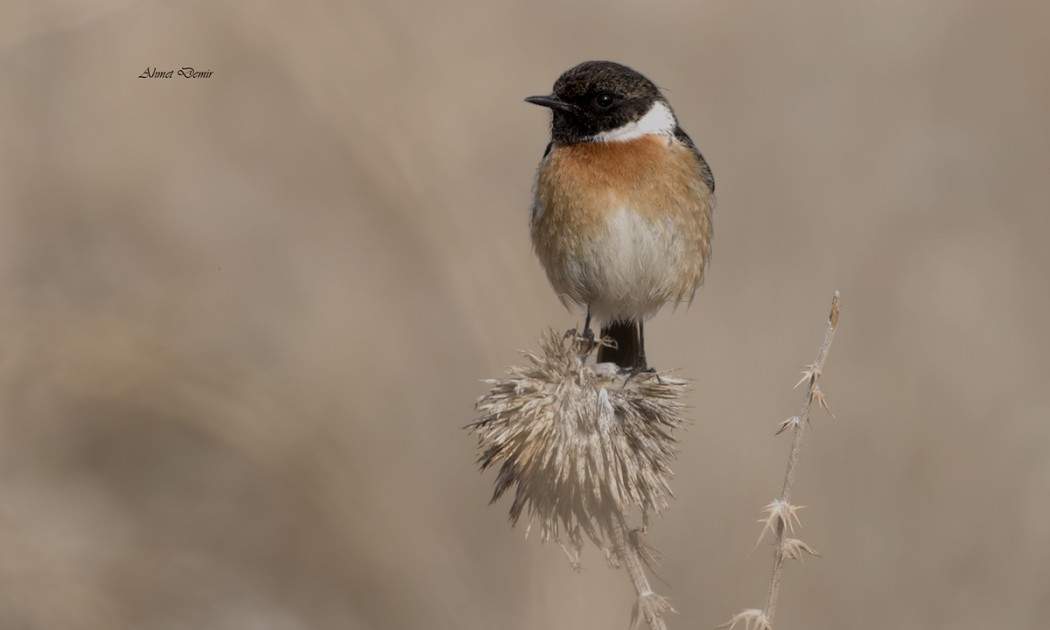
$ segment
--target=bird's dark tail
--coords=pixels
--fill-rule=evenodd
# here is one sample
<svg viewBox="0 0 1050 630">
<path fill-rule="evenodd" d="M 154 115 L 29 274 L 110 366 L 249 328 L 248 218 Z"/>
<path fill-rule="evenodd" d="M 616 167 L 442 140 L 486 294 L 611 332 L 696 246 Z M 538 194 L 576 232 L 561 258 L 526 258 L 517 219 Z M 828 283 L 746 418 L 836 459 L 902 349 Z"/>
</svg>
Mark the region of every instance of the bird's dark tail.
<svg viewBox="0 0 1050 630">
<path fill-rule="evenodd" d="M 646 369 L 644 345 L 641 328 L 641 323 L 635 320 L 620 320 L 601 327 L 601 337 L 615 342 L 615 348 L 604 345 L 599 347 L 597 362 L 613 362 L 623 369 Z"/>
</svg>

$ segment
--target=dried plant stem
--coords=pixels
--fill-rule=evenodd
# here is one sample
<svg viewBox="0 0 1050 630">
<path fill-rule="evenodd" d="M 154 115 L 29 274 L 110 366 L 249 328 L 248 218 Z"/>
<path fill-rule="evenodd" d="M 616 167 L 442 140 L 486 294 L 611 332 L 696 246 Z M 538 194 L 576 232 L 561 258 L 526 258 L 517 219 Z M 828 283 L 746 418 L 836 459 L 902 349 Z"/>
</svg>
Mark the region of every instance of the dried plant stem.
<svg viewBox="0 0 1050 630">
<path fill-rule="evenodd" d="M 782 506 L 790 506 L 790 497 L 795 478 L 795 472 L 810 411 L 814 401 L 826 407 L 823 396 L 819 389 L 818 384 L 834 335 L 838 320 L 840 301 L 839 291 L 835 291 L 825 335 L 814 362 L 805 370 L 803 379 L 800 383 L 808 382 L 800 411 L 783 427 L 794 426 L 794 435 L 781 495 L 778 502 Z M 772 568 L 767 599 L 763 611 L 766 622 L 771 628 L 775 611 L 784 561 L 791 556 L 785 544 L 785 530 L 792 526 L 793 508 L 787 507 L 786 515 L 774 519 L 774 543 Z"/>
<path fill-rule="evenodd" d="M 637 595 L 637 599 L 633 617 L 632 628 L 637 628 L 643 616 L 652 630 L 666 630 L 666 625 L 662 615 L 669 607 L 666 600 L 653 592 L 648 580 L 641 554 L 640 543 L 637 536 L 633 536 L 623 521 L 617 520 L 613 528 L 615 552 L 622 560 L 629 575 Z"/>
</svg>

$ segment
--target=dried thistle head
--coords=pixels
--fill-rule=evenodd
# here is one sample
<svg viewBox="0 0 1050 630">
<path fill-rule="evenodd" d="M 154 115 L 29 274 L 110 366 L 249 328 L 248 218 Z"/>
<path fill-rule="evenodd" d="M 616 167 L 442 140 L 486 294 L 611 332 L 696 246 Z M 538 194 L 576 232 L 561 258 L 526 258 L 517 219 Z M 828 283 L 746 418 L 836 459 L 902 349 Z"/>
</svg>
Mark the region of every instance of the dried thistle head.
<svg viewBox="0 0 1050 630">
<path fill-rule="evenodd" d="M 673 431 L 684 423 L 682 399 L 690 384 L 665 374 L 645 373 L 630 377 L 586 363 L 586 342 L 549 331 L 541 339 L 541 354 L 523 352 L 529 365 L 509 368 L 508 377 L 486 381 L 492 388 L 475 404 L 480 417 L 468 427 L 478 436 L 481 470 L 500 465 L 492 501 L 498 500 L 511 486 L 516 490 L 509 517 L 515 525 L 525 511 L 529 522 L 539 521 L 543 542 L 553 539 L 569 547 L 570 559 L 578 557 L 584 533 L 599 547 L 608 550 L 613 526 L 621 524 L 637 509 L 646 523 L 667 506 L 672 472 L 670 464 L 677 452 Z"/>
</svg>

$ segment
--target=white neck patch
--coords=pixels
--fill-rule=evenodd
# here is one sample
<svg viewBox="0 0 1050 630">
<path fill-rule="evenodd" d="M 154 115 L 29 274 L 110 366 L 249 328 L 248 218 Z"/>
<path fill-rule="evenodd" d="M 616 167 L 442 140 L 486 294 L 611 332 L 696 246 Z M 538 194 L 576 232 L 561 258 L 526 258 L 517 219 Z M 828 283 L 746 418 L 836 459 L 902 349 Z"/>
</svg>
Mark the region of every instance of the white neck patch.
<svg viewBox="0 0 1050 630">
<path fill-rule="evenodd" d="M 655 101 L 652 107 L 643 117 L 636 121 L 630 122 L 618 128 L 596 134 L 591 140 L 606 142 L 623 142 L 635 139 L 649 134 L 666 135 L 672 135 L 677 125 L 674 115 L 666 104 L 660 101 Z"/>
</svg>

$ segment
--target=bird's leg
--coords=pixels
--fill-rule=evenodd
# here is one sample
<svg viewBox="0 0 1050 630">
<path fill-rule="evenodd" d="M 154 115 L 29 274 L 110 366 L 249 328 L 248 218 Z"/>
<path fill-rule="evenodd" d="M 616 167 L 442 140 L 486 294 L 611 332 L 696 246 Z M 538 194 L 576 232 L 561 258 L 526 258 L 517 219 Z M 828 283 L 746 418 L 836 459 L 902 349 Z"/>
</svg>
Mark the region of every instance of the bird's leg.
<svg viewBox="0 0 1050 630">
<path fill-rule="evenodd" d="M 589 305 L 587 308 L 584 327 L 582 335 L 586 343 L 586 351 L 588 352 L 594 347 L 594 334 L 590 327 L 591 315 Z"/>
</svg>

